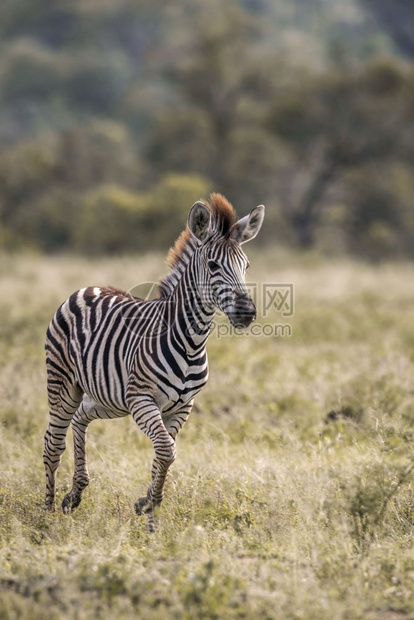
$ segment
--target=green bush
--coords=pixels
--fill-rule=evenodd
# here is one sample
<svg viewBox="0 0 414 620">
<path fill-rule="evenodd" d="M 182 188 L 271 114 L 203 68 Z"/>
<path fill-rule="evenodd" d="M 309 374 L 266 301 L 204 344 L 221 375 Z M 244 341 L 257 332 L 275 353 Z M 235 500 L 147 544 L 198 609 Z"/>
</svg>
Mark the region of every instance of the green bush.
<svg viewBox="0 0 414 620">
<path fill-rule="evenodd" d="M 193 203 L 208 192 L 208 182 L 201 177 L 188 175 L 167 175 L 151 190 L 146 193 L 136 193 L 115 185 L 103 185 L 84 195 L 78 223 L 73 232 L 75 247 L 83 252 L 95 254 L 104 253 L 147 251 L 156 248 L 164 248 L 173 241 L 185 225 L 188 210 Z"/>
<path fill-rule="evenodd" d="M 21 245 L 23 244 L 25 248 L 38 249 L 45 252 L 56 252 L 68 247 L 73 243 L 73 237 L 80 217 L 79 210 L 79 199 L 77 194 L 66 191 L 59 187 L 53 187 L 33 201 L 27 201 L 12 215 L 13 229 L 17 234 Z"/>
<path fill-rule="evenodd" d="M 111 253 L 123 249 L 132 250 L 135 241 L 137 251 L 141 250 L 142 232 L 140 225 L 140 220 L 145 212 L 145 207 L 140 196 L 115 185 L 104 185 L 85 194 L 78 224 L 74 232 L 74 245 L 81 251 L 95 254 L 100 252 Z"/>
</svg>

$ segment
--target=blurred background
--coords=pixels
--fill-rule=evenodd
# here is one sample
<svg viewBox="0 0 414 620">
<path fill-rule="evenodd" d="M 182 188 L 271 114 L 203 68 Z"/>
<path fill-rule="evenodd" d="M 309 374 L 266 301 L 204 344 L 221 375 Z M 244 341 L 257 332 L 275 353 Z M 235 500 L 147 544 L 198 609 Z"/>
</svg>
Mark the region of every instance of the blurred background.
<svg viewBox="0 0 414 620">
<path fill-rule="evenodd" d="M 0 11 L 0 247 L 3 251 L 68 252 L 90 255 L 127 253 L 167 248 L 183 227 L 190 204 L 212 191 L 223 192 L 242 216 L 259 202 L 267 205 L 267 219 L 260 243 L 273 247 L 287 246 L 328 256 L 349 254 L 369 260 L 414 257 L 414 3 L 409 0 L 174 0 L 1 0 Z"/>
</svg>

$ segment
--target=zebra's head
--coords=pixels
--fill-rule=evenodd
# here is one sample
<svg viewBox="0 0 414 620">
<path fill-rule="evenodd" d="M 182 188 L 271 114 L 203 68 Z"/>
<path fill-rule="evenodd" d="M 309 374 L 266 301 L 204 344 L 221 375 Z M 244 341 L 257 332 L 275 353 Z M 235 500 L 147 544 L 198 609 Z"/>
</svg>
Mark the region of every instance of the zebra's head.
<svg viewBox="0 0 414 620">
<path fill-rule="evenodd" d="M 235 327 L 247 328 L 256 317 L 256 309 L 253 301 L 248 293 L 245 281 L 245 276 L 249 263 L 241 245 L 253 239 L 258 233 L 262 225 L 265 209 L 263 205 L 257 206 L 245 217 L 237 221 L 232 221 L 227 217 L 221 217 L 202 202 L 196 202 L 189 213 L 188 227 L 199 246 L 200 254 L 203 267 L 199 282 L 202 286 L 204 299 L 224 312 Z"/>
</svg>

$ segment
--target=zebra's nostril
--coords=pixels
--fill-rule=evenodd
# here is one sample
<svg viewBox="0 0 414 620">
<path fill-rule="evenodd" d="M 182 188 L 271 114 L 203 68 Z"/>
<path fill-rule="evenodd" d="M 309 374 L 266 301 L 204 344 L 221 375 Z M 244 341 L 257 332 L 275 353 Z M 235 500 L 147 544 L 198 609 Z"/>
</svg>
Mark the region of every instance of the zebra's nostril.
<svg viewBox="0 0 414 620">
<path fill-rule="evenodd" d="M 245 295 L 239 295 L 233 308 L 232 312 L 229 313 L 229 318 L 232 323 L 236 326 L 241 328 L 245 328 L 249 326 L 256 317 L 256 308 L 253 302 L 249 296 Z"/>
<path fill-rule="evenodd" d="M 242 316 L 251 317 L 255 317 L 256 315 L 256 310 L 253 308 L 244 308 L 246 309 L 237 310 L 236 313 Z"/>
<path fill-rule="evenodd" d="M 235 309 L 237 314 L 241 314 L 249 316 L 256 316 L 256 308 L 252 300 L 247 296 L 242 295 L 236 300 Z"/>
</svg>

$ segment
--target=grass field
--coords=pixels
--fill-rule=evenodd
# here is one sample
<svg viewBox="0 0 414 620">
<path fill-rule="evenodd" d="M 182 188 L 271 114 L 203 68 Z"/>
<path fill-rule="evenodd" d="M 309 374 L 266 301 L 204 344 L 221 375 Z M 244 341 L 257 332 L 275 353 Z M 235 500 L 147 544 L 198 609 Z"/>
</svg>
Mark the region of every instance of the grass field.
<svg viewBox="0 0 414 620">
<path fill-rule="evenodd" d="M 264 324 L 289 323 L 292 336 L 212 336 L 209 342 L 210 378 L 178 440 L 178 458 L 172 470 L 156 533 L 148 533 L 145 520 L 134 515 L 133 502 L 145 492 L 153 453 L 151 444 L 129 419 L 92 423 L 89 432 L 89 466 L 92 480 L 79 509 L 71 516 L 43 512 L 44 480 L 41 449 L 47 418 L 43 345 L 45 329 L 57 306 L 77 287 L 110 283 L 125 288 L 157 277 L 163 271 L 161 255 L 88 262 L 77 258 L 1 257 L 0 344 L 1 439 L 0 450 L 0 619 L 34 618 L 211 619 L 256 618 L 306 620 L 394 620 L 414 618 L 414 358 L 414 265 L 390 264 L 376 267 L 344 261 L 337 263 L 250 254 L 249 280 L 264 283 L 295 283 L 295 316 L 270 315 L 258 319 Z M 58 501 L 70 487 L 73 465 L 72 433 L 58 476 Z"/>
</svg>

